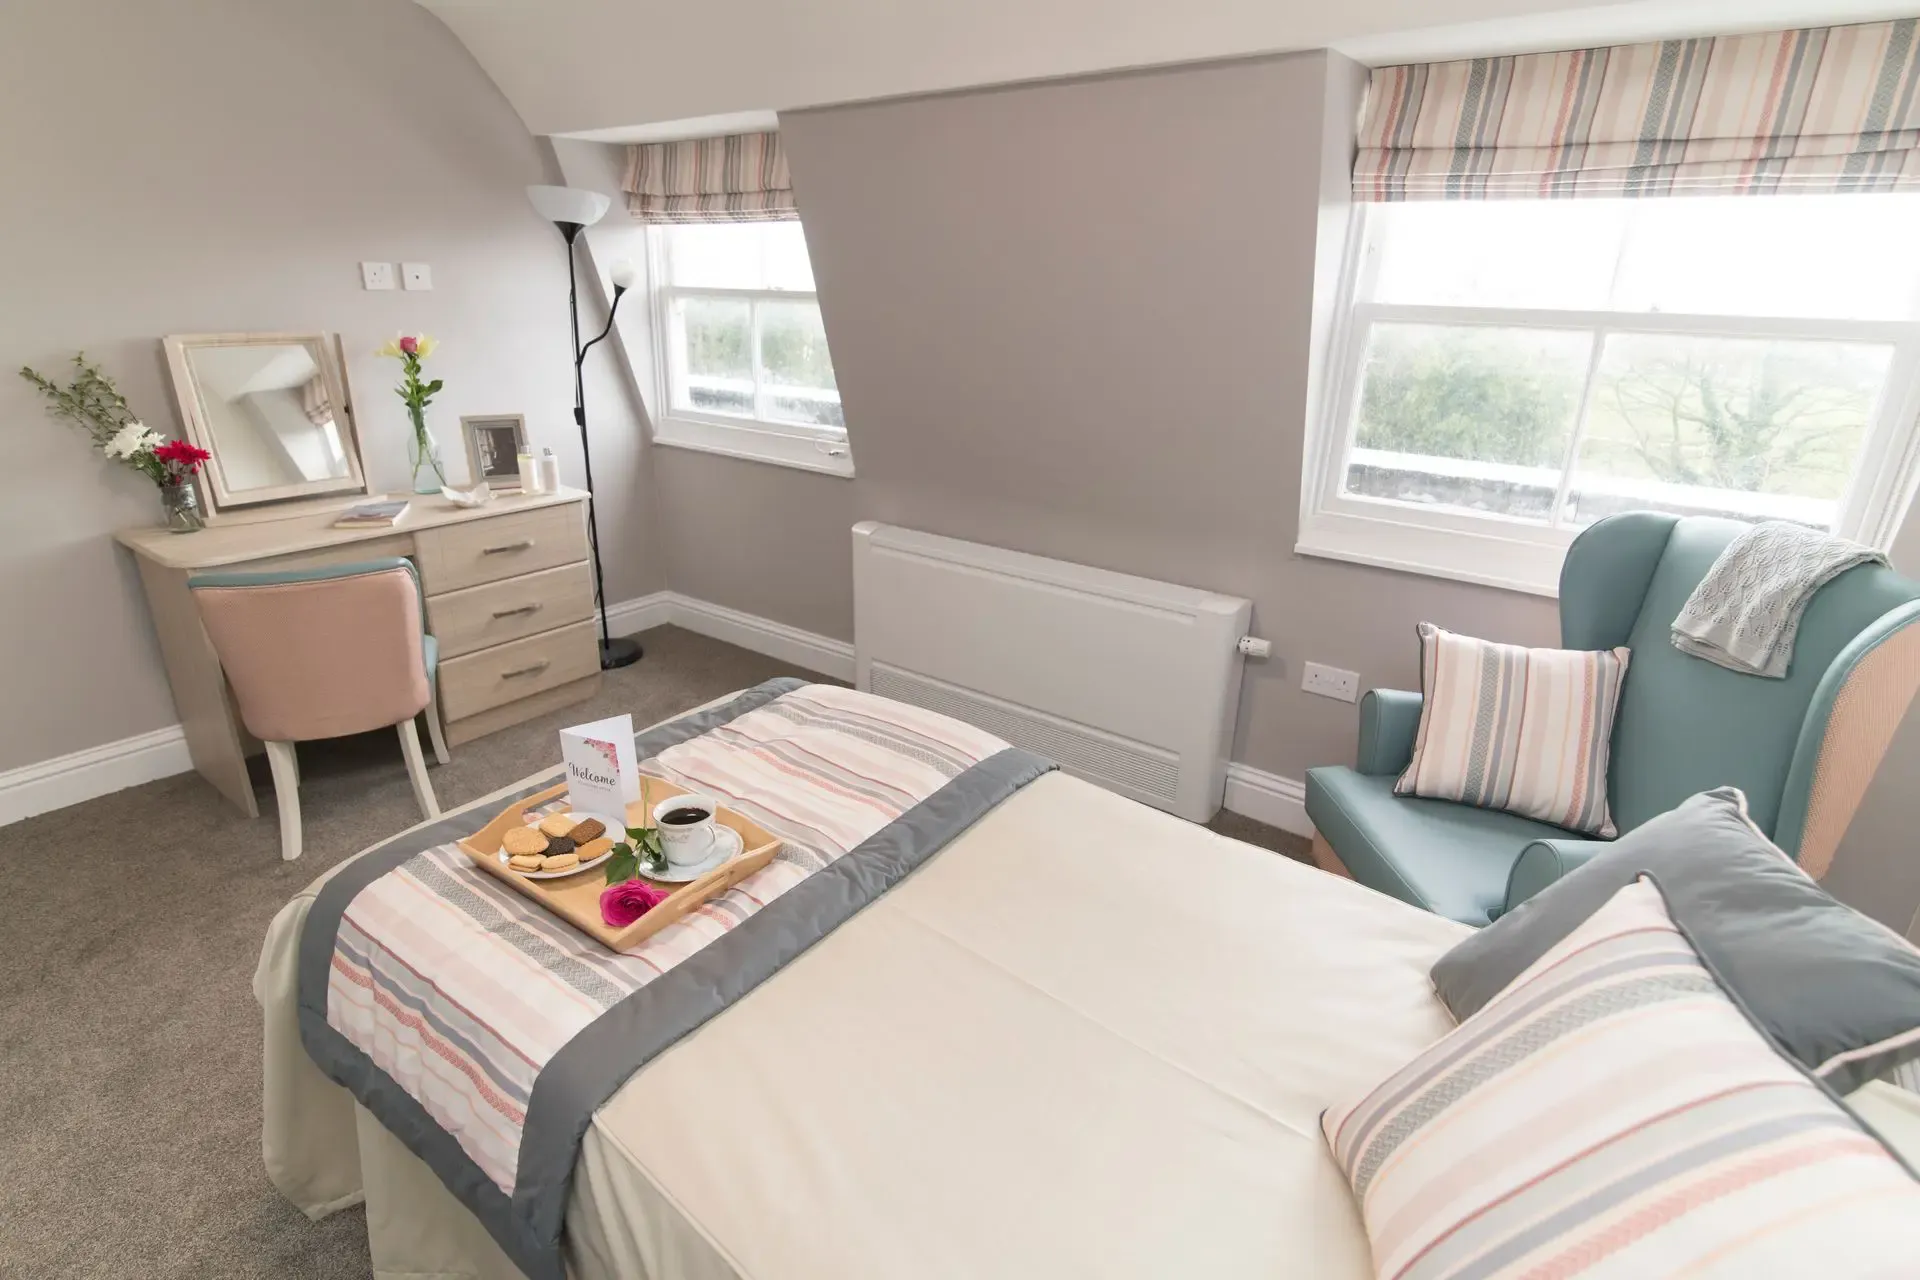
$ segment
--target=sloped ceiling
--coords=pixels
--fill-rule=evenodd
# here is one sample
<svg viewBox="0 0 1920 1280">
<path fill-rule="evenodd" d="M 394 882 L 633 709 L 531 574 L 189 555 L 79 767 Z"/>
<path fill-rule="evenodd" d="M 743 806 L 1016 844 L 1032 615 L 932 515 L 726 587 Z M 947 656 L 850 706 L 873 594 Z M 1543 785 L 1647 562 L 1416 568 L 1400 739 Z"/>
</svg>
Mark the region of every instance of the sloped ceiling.
<svg viewBox="0 0 1920 1280">
<path fill-rule="evenodd" d="M 1900 16 L 1914 0 L 1559 0 L 417 0 L 452 28 L 537 134 L 598 134 L 611 141 L 725 131 L 695 127 L 699 119 L 1269 52 L 1331 47 L 1369 64 Z"/>
<path fill-rule="evenodd" d="M 570 0 L 417 0 L 440 17 L 468 47 L 537 134 L 580 133 L 755 110 L 780 109 L 1247 54 L 1317 47 L 1407 29 L 1540 13 L 1568 7 L 1564 0 Z"/>
</svg>

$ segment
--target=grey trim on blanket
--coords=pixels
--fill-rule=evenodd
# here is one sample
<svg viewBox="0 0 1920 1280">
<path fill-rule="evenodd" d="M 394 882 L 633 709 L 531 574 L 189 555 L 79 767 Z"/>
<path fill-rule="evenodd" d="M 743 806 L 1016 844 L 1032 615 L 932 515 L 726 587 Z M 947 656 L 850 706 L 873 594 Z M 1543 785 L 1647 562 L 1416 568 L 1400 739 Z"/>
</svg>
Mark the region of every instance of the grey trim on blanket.
<svg viewBox="0 0 1920 1280">
<path fill-rule="evenodd" d="M 388 841 L 345 865 L 320 887 L 303 926 L 297 956 L 297 1013 L 302 1042 L 319 1070 L 347 1090 L 413 1151 L 472 1212 L 511 1256 L 519 1257 L 511 1203 L 446 1130 L 409 1093 L 327 1022 L 328 981 L 341 918 L 351 901 L 368 885 L 427 849 L 462 838 L 473 831 L 472 815 L 457 813 Z M 808 682 L 791 677 L 771 680 L 722 705 L 685 716 L 636 735 L 636 758 L 643 760 L 737 718 Z M 563 773 L 559 766 L 517 791 L 501 807 L 551 786 Z"/>
<path fill-rule="evenodd" d="M 532 1252 L 508 1250 L 533 1280 L 562 1280 L 559 1240 L 579 1145 L 594 1113 L 641 1067 L 749 992 L 882 895 L 1015 792 L 1057 766 L 1041 757 L 1011 746 L 969 768 L 831 864 L 808 877 L 737 926 L 606 1011 L 559 1050 L 538 1073 L 528 1103 L 513 1198 L 516 1222 Z"/>
<path fill-rule="evenodd" d="M 595 1112 L 648 1062 L 739 999 L 879 897 L 1019 789 L 1057 766 L 1039 756 L 1010 747 L 974 765 L 857 846 L 673 968 L 607 1010 L 559 1050 L 538 1073 L 528 1102 L 513 1196 L 505 1197 L 417 1101 L 326 1023 L 327 980 L 341 916 L 359 890 L 421 851 L 465 834 L 467 822 L 450 818 L 367 855 L 325 885 L 308 915 L 299 954 L 299 1013 L 303 1041 L 320 1070 L 348 1089 L 438 1175 L 531 1280 L 565 1280 L 561 1235 L 579 1145 Z M 766 683 L 729 703 L 637 736 L 637 754 L 644 760 L 765 704 L 806 682 L 784 678 Z"/>
</svg>

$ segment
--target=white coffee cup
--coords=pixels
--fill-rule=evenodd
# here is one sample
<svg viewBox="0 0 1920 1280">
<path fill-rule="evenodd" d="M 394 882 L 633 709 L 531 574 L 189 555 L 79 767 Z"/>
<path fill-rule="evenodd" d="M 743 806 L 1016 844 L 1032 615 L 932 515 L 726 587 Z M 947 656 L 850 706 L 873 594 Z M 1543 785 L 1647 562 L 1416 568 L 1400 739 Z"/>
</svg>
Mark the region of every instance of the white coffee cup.
<svg viewBox="0 0 1920 1280">
<path fill-rule="evenodd" d="M 653 821 L 659 832 L 668 863 L 674 867 L 696 866 L 711 856 L 713 848 L 716 801 L 711 797 L 692 792 L 671 797 L 656 804 L 652 811 Z M 699 809 L 704 814 L 697 822 L 668 822 L 668 815 L 685 809 Z"/>
</svg>

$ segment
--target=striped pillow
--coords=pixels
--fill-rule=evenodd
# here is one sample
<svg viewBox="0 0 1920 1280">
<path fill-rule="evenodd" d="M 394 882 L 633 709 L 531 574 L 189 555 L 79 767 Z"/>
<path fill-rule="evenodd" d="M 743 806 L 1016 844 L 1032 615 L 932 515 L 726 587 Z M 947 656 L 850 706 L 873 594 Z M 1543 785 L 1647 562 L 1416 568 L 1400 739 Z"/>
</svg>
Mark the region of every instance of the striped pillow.
<svg viewBox="0 0 1920 1280">
<path fill-rule="evenodd" d="M 1435 798 L 1508 811 L 1608 839 L 1616 834 L 1607 805 L 1607 775 L 1611 733 L 1630 652 L 1624 647 L 1603 651 L 1532 649 L 1460 636 L 1424 622 L 1417 627 L 1422 647 L 1423 706 L 1412 760 L 1395 785 L 1395 794 Z"/>
<path fill-rule="evenodd" d="M 1395 1280 L 1696 1277 L 1741 1280 L 1765 1276 L 1890 1277 L 1920 1270 L 1920 1181 L 1827 1092 L 1774 1050 L 1721 989 L 1671 919 L 1652 880 L 1629 885 L 1484 1008 L 1355 1104 L 1324 1113 L 1323 1131 L 1360 1204 L 1378 1276 Z"/>
</svg>

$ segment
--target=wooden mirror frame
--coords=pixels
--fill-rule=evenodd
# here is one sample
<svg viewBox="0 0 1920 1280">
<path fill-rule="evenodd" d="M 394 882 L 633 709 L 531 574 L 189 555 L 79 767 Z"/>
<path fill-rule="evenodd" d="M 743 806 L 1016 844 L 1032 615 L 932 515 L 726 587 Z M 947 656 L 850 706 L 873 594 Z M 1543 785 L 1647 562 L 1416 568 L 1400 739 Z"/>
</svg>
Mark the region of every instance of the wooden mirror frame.
<svg viewBox="0 0 1920 1280">
<path fill-rule="evenodd" d="M 337 334 L 326 332 L 171 334 L 162 340 L 187 439 L 213 456 L 201 475 L 202 490 L 211 514 L 291 500 L 347 494 L 362 495 L 367 492 L 355 413 L 345 369 L 344 353 Z M 212 347 L 286 345 L 304 345 L 314 358 L 332 402 L 342 409 L 335 423 L 340 429 L 348 474 L 343 477 L 245 489 L 237 492 L 228 487 L 221 460 L 188 358 L 189 350 Z"/>
</svg>

